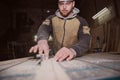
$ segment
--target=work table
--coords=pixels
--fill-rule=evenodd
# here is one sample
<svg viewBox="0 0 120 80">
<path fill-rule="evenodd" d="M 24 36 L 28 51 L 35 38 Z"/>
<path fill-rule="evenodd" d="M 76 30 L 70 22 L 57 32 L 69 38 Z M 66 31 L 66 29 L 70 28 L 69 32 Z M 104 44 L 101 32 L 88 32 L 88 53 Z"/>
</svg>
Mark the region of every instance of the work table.
<svg viewBox="0 0 120 80">
<path fill-rule="evenodd" d="M 41 62 L 41 64 L 37 64 L 39 63 L 39 59 L 34 59 L 34 57 L 29 57 L 17 59 L 5 61 L 1 61 L 0 64 L 0 80 L 114 80 L 120 80 L 120 55 L 115 54 L 103 53 L 94 53 L 90 54 L 87 54 L 81 57 L 76 58 L 70 61 L 56 62 L 53 57 L 49 59 Z"/>
</svg>

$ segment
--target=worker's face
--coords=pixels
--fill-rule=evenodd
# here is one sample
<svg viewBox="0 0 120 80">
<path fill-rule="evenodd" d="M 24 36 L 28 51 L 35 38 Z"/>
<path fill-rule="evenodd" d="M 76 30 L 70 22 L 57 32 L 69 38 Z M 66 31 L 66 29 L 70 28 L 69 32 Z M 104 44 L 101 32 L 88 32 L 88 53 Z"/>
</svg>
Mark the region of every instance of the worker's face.
<svg viewBox="0 0 120 80">
<path fill-rule="evenodd" d="M 69 16 L 71 14 L 75 4 L 76 3 L 72 0 L 59 0 L 58 3 L 58 5 L 61 15 L 65 17 Z"/>
</svg>

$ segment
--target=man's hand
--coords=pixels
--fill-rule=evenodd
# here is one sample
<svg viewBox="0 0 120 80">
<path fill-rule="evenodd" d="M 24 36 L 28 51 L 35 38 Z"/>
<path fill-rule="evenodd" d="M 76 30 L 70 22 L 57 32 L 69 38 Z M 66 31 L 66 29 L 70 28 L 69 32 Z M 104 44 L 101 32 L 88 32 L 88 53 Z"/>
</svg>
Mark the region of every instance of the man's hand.
<svg viewBox="0 0 120 80">
<path fill-rule="evenodd" d="M 60 62 L 64 60 L 67 60 L 68 61 L 72 59 L 76 56 L 76 54 L 75 50 L 71 48 L 69 49 L 65 47 L 62 48 L 56 53 L 54 58 L 55 58 L 56 61 L 60 61 Z"/>
<path fill-rule="evenodd" d="M 30 48 L 29 52 L 31 53 L 34 52 L 34 53 L 38 52 L 41 53 L 39 54 L 44 53 L 47 59 L 49 58 L 49 47 L 47 41 L 48 40 L 41 40 L 37 42 L 39 43 L 38 44 Z"/>
</svg>

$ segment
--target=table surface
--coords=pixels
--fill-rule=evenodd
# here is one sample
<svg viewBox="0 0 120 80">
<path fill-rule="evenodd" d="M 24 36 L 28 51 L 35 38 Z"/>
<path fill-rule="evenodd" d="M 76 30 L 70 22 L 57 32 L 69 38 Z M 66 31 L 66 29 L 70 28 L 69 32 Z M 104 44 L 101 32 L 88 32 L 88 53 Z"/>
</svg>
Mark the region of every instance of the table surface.
<svg viewBox="0 0 120 80">
<path fill-rule="evenodd" d="M 39 63 L 39 59 L 34 59 L 33 57 L 29 57 L 17 59 L 5 61 L 1 61 L 0 64 L 0 80 L 120 80 L 120 55 L 116 55 L 105 53 L 96 53 L 94 54 L 88 54 L 81 57 L 76 58 L 70 61 L 57 62 L 52 58 L 49 59 L 44 61 L 40 64 L 37 63 Z"/>
</svg>

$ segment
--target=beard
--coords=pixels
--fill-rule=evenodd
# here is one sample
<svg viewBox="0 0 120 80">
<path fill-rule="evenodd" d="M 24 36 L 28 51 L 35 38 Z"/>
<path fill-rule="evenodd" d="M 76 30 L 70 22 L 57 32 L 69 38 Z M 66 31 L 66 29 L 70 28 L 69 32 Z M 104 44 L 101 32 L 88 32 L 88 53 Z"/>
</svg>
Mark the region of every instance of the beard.
<svg viewBox="0 0 120 80">
<path fill-rule="evenodd" d="M 67 17 L 68 16 L 72 13 L 72 8 L 70 11 L 66 10 L 64 10 L 60 11 L 60 13 L 63 17 Z"/>
</svg>

